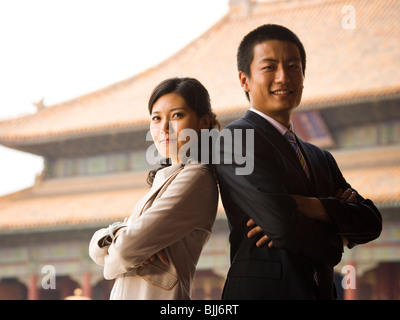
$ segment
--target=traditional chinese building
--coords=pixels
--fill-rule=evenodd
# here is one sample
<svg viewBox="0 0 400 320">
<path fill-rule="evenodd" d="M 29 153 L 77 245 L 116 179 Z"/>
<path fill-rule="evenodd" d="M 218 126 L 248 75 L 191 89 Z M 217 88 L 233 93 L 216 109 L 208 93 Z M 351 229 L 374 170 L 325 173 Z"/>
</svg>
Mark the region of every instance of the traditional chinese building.
<svg viewBox="0 0 400 320">
<path fill-rule="evenodd" d="M 187 76 L 198 78 L 209 89 L 213 107 L 224 125 L 239 117 L 248 109 L 248 103 L 239 84 L 236 67 L 236 51 L 242 37 L 257 26 L 267 23 L 282 24 L 293 30 L 302 40 L 307 52 L 307 67 L 303 100 L 294 117 L 295 128 L 303 139 L 330 150 L 335 157 L 346 179 L 364 196 L 373 200 L 383 213 L 384 225 L 381 237 L 371 243 L 345 251 L 342 262 L 336 268 L 339 279 L 343 266 L 351 264 L 356 272 L 356 289 L 342 290 L 338 279 L 339 294 L 348 299 L 398 299 L 400 294 L 400 72 L 397 66 L 400 59 L 400 2 L 396 0 L 315 0 L 259 1 L 231 0 L 228 13 L 210 29 L 174 55 L 144 72 L 110 86 L 53 106 L 42 107 L 34 114 L 0 122 L 0 145 L 42 156 L 45 160 L 44 170 L 32 187 L 0 198 L 0 299 L 63 299 L 72 295 L 76 288 L 81 288 L 83 296 L 95 299 L 107 299 L 113 282 L 103 280 L 102 269 L 93 263 L 88 256 L 88 243 L 95 230 L 130 215 L 134 205 L 147 191 L 146 175 L 151 166 L 146 162 L 145 153 L 151 142 L 145 140 L 149 122 L 146 105 L 151 92 L 156 84 L 168 77 Z M 200 259 L 193 294 L 196 299 L 219 299 L 229 262 L 228 226 L 221 205 L 212 236 Z M 42 281 L 51 281 L 53 275 L 57 287 L 49 289 Z M 48 274 L 46 270 L 56 270 L 54 275 Z"/>
</svg>

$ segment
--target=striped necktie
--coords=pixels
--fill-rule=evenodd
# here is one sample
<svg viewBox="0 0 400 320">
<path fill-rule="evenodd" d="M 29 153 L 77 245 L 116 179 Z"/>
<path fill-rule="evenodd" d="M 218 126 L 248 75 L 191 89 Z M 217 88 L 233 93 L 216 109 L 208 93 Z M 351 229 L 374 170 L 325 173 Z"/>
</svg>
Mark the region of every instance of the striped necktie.
<svg viewBox="0 0 400 320">
<path fill-rule="evenodd" d="M 291 130 L 287 130 L 287 131 L 284 136 L 292 146 L 296 154 L 298 159 L 306 174 L 308 179 L 310 180 L 310 173 L 306 162 L 304 157 L 301 152 L 301 151 L 296 142 L 295 136 L 293 132 Z M 318 287 L 319 282 L 318 279 L 318 274 L 316 270 L 316 268 L 314 268 L 313 280 Z"/>
<path fill-rule="evenodd" d="M 310 180 L 310 173 L 306 162 L 304 157 L 301 152 L 301 151 L 296 142 L 295 136 L 293 132 L 289 130 L 287 130 L 287 131 L 284 135 L 284 136 L 292 146 L 296 154 L 299 161 L 305 172 L 308 179 Z"/>
</svg>

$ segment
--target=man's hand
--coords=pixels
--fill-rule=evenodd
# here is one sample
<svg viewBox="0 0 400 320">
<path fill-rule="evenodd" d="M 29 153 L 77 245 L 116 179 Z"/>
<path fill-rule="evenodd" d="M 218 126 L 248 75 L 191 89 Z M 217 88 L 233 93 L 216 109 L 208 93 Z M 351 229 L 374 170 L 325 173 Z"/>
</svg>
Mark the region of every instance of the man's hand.
<svg viewBox="0 0 400 320">
<path fill-rule="evenodd" d="M 327 214 L 325 209 L 319 199 L 315 198 L 305 197 L 297 195 L 291 195 L 296 201 L 298 205 L 299 210 L 307 215 L 312 218 L 318 219 L 325 222 L 331 222 Z M 357 202 L 357 193 L 353 189 L 349 188 L 343 192 L 343 189 L 339 189 L 334 196 L 341 201 L 346 202 Z M 264 233 L 261 227 L 257 226 L 251 218 L 247 223 L 247 227 L 253 227 L 247 234 L 248 238 L 252 238 L 260 233 Z M 257 241 L 256 246 L 261 247 L 267 245 L 271 248 L 273 244 L 272 240 L 266 235 L 265 235 Z M 342 236 L 343 245 L 345 246 L 348 245 L 348 241 L 346 237 Z"/>
<path fill-rule="evenodd" d="M 251 218 L 247 223 L 248 228 L 249 227 L 254 226 L 247 234 L 248 238 L 251 238 L 259 234 L 259 233 L 263 233 L 263 230 L 258 226 L 255 223 Z M 272 248 L 273 247 L 273 243 L 271 239 L 266 235 L 265 234 L 262 238 L 257 241 L 256 245 L 257 247 L 261 247 L 268 244 L 268 247 Z"/>
<path fill-rule="evenodd" d="M 357 202 L 357 192 L 356 192 L 350 188 L 349 188 L 343 192 L 343 189 L 340 188 L 336 193 L 335 196 L 338 200 L 345 202 Z M 342 236 L 343 246 L 347 246 L 348 244 L 348 240 L 346 237 Z"/>
<path fill-rule="evenodd" d="M 357 192 L 350 188 L 349 188 L 343 192 L 343 189 L 340 188 L 336 193 L 335 196 L 338 200 L 345 202 L 357 202 Z"/>
</svg>

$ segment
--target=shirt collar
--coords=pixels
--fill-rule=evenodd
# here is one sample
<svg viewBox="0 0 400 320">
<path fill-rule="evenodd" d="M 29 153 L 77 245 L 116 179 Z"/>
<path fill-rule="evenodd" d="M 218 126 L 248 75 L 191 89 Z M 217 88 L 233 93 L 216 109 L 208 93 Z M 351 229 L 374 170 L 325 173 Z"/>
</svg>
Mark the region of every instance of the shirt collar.
<svg viewBox="0 0 400 320">
<path fill-rule="evenodd" d="M 274 127 L 283 135 L 284 135 L 288 132 L 286 131 L 290 131 L 294 132 L 294 127 L 292 121 L 290 121 L 289 126 L 289 128 L 288 128 L 280 123 L 278 121 L 267 115 L 258 110 L 257 110 L 252 107 L 249 110 L 254 112 L 258 114 L 265 119 Z"/>
</svg>

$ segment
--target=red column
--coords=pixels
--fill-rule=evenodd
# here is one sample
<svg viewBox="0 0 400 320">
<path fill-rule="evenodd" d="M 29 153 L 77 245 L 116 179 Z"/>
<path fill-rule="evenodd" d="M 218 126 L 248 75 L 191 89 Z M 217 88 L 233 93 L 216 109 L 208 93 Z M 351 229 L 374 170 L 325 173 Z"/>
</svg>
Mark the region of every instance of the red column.
<svg viewBox="0 0 400 320">
<path fill-rule="evenodd" d="M 376 271 L 377 277 L 376 292 L 376 296 L 377 300 L 394 300 L 398 299 L 399 291 L 398 287 L 399 279 L 399 273 L 398 269 L 399 265 L 394 262 L 381 262 Z"/>
<path fill-rule="evenodd" d="M 82 292 L 83 296 L 87 297 L 92 298 L 92 293 L 91 278 L 91 274 L 88 272 L 84 272 L 82 276 Z"/>
<path fill-rule="evenodd" d="M 344 300 L 357 300 L 358 296 L 357 295 L 357 274 L 356 263 L 352 261 L 348 261 L 344 267 L 343 266 L 342 272 L 344 272 L 344 278 L 342 283 L 344 295 Z"/>
<path fill-rule="evenodd" d="M 37 275 L 33 274 L 29 277 L 28 296 L 28 300 L 38 300 L 39 298 L 39 291 L 37 286 L 37 282 L 38 278 Z"/>
</svg>

